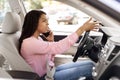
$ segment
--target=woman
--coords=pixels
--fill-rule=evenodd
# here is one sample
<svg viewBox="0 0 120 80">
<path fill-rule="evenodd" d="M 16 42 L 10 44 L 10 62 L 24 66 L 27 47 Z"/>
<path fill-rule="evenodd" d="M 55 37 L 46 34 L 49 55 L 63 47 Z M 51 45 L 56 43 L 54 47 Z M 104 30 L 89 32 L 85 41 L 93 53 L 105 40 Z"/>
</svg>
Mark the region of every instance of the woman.
<svg viewBox="0 0 120 80">
<path fill-rule="evenodd" d="M 62 40 L 58 41 L 59 42 L 54 42 L 54 38 L 53 33 L 49 28 L 48 26 L 49 24 L 47 19 L 46 14 L 45 12 L 36 10 L 33 10 L 28 13 L 27 14 L 25 17 L 24 23 L 22 28 L 22 32 L 21 36 L 19 40 L 20 46 L 19 45 L 20 53 L 22 56 L 26 61 L 40 77 L 44 76 L 47 72 L 47 68 L 46 66 L 47 62 L 49 63 L 49 67 L 52 68 L 54 65 L 54 57 L 56 54 L 60 54 L 64 53 L 64 51 L 68 50 L 78 39 L 81 34 L 85 31 L 91 30 L 96 28 L 97 22 L 91 22 L 91 19 L 89 20 L 79 28 L 73 33 Z M 54 75 L 54 79 L 57 80 L 76 80 L 81 77 L 86 76 L 84 77 L 91 78 L 92 76 L 92 71 L 93 63 L 90 61 L 81 61 L 79 62 L 73 63 L 69 63 L 63 64 L 57 67 L 56 66 L 56 71 Z M 47 40 L 48 41 L 44 41 L 39 35 L 41 35 L 46 32 L 50 32 L 48 37 L 46 37 L 43 35 Z"/>
</svg>

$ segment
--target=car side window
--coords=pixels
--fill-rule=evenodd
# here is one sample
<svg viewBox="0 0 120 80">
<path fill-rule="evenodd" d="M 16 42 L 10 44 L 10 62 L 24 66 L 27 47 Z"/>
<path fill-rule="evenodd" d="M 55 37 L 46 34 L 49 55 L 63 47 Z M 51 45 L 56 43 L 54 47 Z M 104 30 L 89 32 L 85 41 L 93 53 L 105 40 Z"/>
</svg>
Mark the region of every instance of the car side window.
<svg viewBox="0 0 120 80">
<path fill-rule="evenodd" d="M 0 0 L 0 30 L 2 26 L 1 25 L 4 19 L 4 17 L 6 13 L 6 12 L 11 11 L 9 4 L 7 0 Z"/>
<path fill-rule="evenodd" d="M 23 2 L 25 6 L 27 12 L 33 9 L 42 10 L 46 12 L 49 18 L 49 26 L 52 30 L 56 32 L 56 31 L 59 32 L 65 32 L 69 33 L 70 31 L 70 33 L 74 31 L 75 30 L 87 20 L 89 19 L 89 15 L 88 15 L 81 11 L 73 7 L 68 5 L 61 2 L 60 2 L 53 0 L 22 0 L 25 2 Z"/>
</svg>

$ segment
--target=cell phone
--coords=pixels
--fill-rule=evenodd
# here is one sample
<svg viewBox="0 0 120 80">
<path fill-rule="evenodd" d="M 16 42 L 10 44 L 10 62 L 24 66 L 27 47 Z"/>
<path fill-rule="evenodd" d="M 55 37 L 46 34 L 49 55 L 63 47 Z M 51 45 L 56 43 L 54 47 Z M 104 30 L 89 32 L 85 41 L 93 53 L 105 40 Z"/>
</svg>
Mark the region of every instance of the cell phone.
<svg viewBox="0 0 120 80">
<path fill-rule="evenodd" d="M 46 37 L 48 37 L 50 35 L 50 31 L 47 32 L 42 34 Z"/>
</svg>

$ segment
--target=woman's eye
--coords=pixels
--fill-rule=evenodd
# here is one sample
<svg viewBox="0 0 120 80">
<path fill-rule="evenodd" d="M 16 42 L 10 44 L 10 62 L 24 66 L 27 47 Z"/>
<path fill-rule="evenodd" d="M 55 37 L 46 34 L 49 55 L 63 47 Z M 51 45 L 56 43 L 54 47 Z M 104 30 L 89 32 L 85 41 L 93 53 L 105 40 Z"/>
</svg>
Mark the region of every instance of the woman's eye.
<svg viewBox="0 0 120 80">
<path fill-rule="evenodd" d="M 47 18 L 46 20 L 44 20 L 42 21 L 48 23 L 48 22 Z"/>
<path fill-rule="evenodd" d="M 48 20 L 43 20 L 43 22 L 46 22 Z"/>
</svg>

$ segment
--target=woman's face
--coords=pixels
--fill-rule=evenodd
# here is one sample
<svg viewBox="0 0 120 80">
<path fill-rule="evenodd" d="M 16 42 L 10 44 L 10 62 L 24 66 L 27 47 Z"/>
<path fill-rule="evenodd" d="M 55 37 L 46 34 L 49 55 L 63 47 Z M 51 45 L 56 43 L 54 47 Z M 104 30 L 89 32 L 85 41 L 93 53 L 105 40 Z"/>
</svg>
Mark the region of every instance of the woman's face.
<svg viewBox="0 0 120 80">
<path fill-rule="evenodd" d="M 48 28 L 49 23 L 48 25 L 48 20 L 45 14 L 42 14 L 40 18 L 39 19 L 37 30 L 39 33 L 44 33 L 48 31 L 49 31 L 49 26 Z"/>
</svg>

